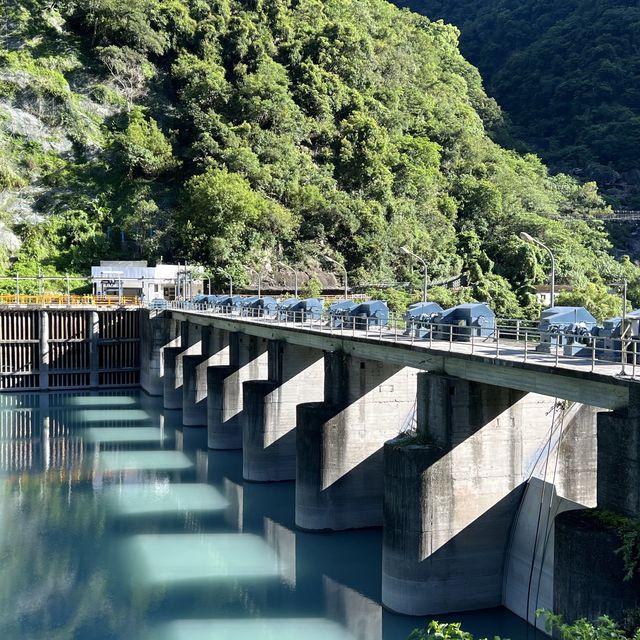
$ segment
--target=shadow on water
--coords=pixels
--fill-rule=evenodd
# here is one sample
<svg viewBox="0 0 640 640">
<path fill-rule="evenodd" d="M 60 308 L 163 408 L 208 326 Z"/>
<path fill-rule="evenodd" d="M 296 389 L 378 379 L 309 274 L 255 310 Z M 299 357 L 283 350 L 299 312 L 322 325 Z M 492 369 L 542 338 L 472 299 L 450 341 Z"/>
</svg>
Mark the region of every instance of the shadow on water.
<svg viewBox="0 0 640 640">
<path fill-rule="evenodd" d="M 110 393 L 100 394 L 0 394 L 0 637 L 13 639 L 148 640 L 254 639 L 301 640 L 402 640 L 425 620 L 385 612 L 380 604 L 382 535 L 379 529 L 325 533 L 298 532 L 294 522 L 295 483 L 254 484 L 243 481 L 241 451 L 207 451 L 205 429 L 182 427 L 180 411 L 164 411 L 159 400 L 140 393 Z M 437 617 L 444 621 L 461 621 L 474 635 L 534 638 L 531 628 L 504 609 Z"/>
</svg>

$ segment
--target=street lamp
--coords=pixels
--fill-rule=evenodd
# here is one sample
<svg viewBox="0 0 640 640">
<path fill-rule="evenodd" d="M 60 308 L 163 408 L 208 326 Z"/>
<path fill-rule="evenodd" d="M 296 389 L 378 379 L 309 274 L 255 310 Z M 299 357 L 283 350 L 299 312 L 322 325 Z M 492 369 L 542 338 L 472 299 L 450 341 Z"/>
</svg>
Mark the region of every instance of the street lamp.
<svg viewBox="0 0 640 640">
<path fill-rule="evenodd" d="M 283 262 L 278 262 L 277 264 L 282 267 L 289 271 L 293 272 L 295 280 L 295 288 L 294 297 L 297 298 L 298 296 L 298 271 Z"/>
<path fill-rule="evenodd" d="M 536 238 L 533 237 L 524 231 L 520 233 L 520 238 L 526 242 L 540 246 L 547 251 L 551 259 L 551 282 L 550 303 L 550 307 L 554 307 L 555 303 L 555 257 L 549 247 Z"/>
<path fill-rule="evenodd" d="M 229 273 L 221 268 L 218 268 L 218 272 L 222 273 L 221 274 L 226 276 L 229 280 L 229 296 L 232 297 L 233 295 L 233 279 L 230 273 Z"/>
<path fill-rule="evenodd" d="M 336 265 L 342 269 L 344 273 L 344 295 L 346 301 L 348 298 L 348 276 L 346 268 L 342 264 L 338 262 L 334 259 L 328 256 L 323 254 L 321 257 L 330 262 Z"/>
<path fill-rule="evenodd" d="M 620 335 L 621 339 L 621 370 L 620 375 L 626 375 L 625 367 L 627 346 L 625 344 L 625 336 L 627 332 L 627 314 L 626 310 L 627 306 L 627 291 L 628 283 L 625 277 L 622 282 L 613 283 L 610 285 L 620 287 L 620 292 L 622 295 L 622 318 Z M 635 353 L 634 355 L 634 361 L 635 359 Z"/>
<path fill-rule="evenodd" d="M 423 296 L 422 301 L 425 302 L 427 301 L 428 279 L 428 268 L 427 264 L 425 260 L 408 249 L 405 245 L 400 248 L 402 252 L 416 259 L 421 262 L 424 268 L 423 292 Z"/>
</svg>

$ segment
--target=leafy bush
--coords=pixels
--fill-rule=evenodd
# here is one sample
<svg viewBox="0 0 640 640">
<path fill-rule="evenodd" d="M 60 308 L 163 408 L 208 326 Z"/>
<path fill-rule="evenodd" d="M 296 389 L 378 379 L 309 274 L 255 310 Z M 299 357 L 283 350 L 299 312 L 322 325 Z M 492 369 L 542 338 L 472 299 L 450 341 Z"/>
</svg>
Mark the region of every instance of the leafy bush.
<svg viewBox="0 0 640 640">
<path fill-rule="evenodd" d="M 640 640 L 640 628 L 630 635 L 626 634 L 615 621 L 606 616 L 601 616 L 594 622 L 582 619 L 570 624 L 563 622 L 562 617 L 543 610 L 537 610 L 537 616 L 544 615 L 547 631 L 562 640 Z M 408 640 L 474 640 L 473 635 L 463 630 L 460 623 L 441 623 L 437 621 L 431 621 L 425 629 L 416 629 L 409 635 Z M 500 640 L 499 636 L 494 636 L 494 640 Z"/>
</svg>

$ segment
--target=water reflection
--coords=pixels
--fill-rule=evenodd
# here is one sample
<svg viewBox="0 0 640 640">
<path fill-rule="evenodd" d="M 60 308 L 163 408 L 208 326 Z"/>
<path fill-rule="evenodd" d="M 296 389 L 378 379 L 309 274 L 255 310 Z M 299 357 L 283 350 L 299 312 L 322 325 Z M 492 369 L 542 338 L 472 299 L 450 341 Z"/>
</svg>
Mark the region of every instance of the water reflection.
<svg viewBox="0 0 640 640">
<path fill-rule="evenodd" d="M 151 417 L 145 410 L 139 409 L 112 409 L 108 410 L 102 409 L 78 409 L 76 419 L 80 424 L 95 423 L 111 424 L 113 423 L 150 421 Z"/>
<path fill-rule="evenodd" d="M 187 469 L 194 466 L 193 462 L 182 452 L 178 451 L 117 451 L 113 452 L 102 452 L 98 454 L 98 462 L 97 466 L 100 471 L 107 472 L 130 471 L 147 471 L 160 470 L 171 471 Z"/>
<path fill-rule="evenodd" d="M 102 407 L 115 407 L 137 405 L 137 398 L 130 396 L 117 396 L 100 395 L 98 396 L 74 396 L 65 398 L 67 406 L 76 407 L 93 407 L 97 406 Z"/>
<path fill-rule="evenodd" d="M 92 428 L 81 430 L 78 435 L 87 443 L 100 443 L 153 442 L 160 442 L 168 437 L 157 427 L 133 427 L 127 428 L 107 427 L 101 428 Z"/>
<path fill-rule="evenodd" d="M 266 639 L 287 640 L 404 640 L 412 629 L 426 621 L 387 613 L 380 605 L 381 532 L 375 529 L 324 534 L 297 531 L 294 522 L 295 483 L 255 484 L 243 482 L 241 451 L 206 451 L 206 430 L 182 427 L 180 411 L 162 411 L 161 402 L 144 395 L 111 392 L 107 394 L 0 394 L 0 638 L 21 639 L 136 640 Z M 439 617 L 448 620 L 461 620 L 474 634 L 515 638 L 534 637 L 525 624 L 503 610 Z"/>
<path fill-rule="evenodd" d="M 272 640 L 325 640 L 329 638 L 333 640 L 353 640 L 353 637 L 338 625 L 325 619 L 315 618 L 297 620 L 293 619 L 218 620 L 185 620 L 175 621 L 156 628 L 149 636 L 149 640 Z"/>
<path fill-rule="evenodd" d="M 164 514 L 208 513 L 224 510 L 229 506 L 229 502 L 212 486 L 205 484 L 172 484 L 165 480 L 144 484 L 122 485 L 106 488 L 104 492 L 105 500 L 110 512 L 119 516 L 153 516 Z"/>
<path fill-rule="evenodd" d="M 164 586 L 191 584 L 201 581 L 223 581 L 228 580 L 272 578 L 279 575 L 279 564 L 277 556 L 259 536 L 235 533 L 225 534 L 162 534 L 133 535 L 123 543 L 122 560 L 134 583 L 146 586 Z"/>
</svg>

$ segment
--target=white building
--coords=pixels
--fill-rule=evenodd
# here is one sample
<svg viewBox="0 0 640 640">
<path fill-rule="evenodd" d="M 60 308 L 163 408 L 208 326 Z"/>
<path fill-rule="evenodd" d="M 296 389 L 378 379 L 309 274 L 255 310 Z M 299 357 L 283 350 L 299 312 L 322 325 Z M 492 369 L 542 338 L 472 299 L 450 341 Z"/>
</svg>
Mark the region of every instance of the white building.
<svg viewBox="0 0 640 640">
<path fill-rule="evenodd" d="M 543 307 L 549 307 L 551 303 L 551 289 L 549 285 L 539 285 L 534 287 L 536 292 L 535 294 L 538 301 Z M 555 289 L 555 293 L 556 297 L 559 293 L 569 292 L 573 291 L 573 287 L 569 285 L 556 285 Z"/>
<path fill-rule="evenodd" d="M 131 296 L 136 296 L 148 301 L 159 298 L 163 298 L 168 300 L 190 298 L 202 292 L 203 288 L 202 279 L 196 279 L 196 274 L 190 269 L 185 270 L 185 265 L 178 265 L 160 264 L 154 267 L 149 267 L 146 261 L 101 261 L 99 266 L 91 266 L 91 276 L 94 295 Z"/>
</svg>

